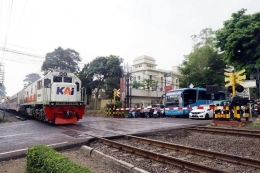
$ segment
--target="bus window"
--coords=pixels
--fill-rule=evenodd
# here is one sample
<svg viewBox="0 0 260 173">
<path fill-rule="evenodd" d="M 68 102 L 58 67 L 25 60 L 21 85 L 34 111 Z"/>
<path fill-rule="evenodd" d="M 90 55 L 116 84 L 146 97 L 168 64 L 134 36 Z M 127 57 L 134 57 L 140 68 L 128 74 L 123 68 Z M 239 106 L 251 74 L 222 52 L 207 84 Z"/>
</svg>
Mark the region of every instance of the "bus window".
<svg viewBox="0 0 260 173">
<path fill-rule="evenodd" d="M 203 100 L 207 100 L 207 96 L 206 91 L 200 90 L 199 91 L 198 99 Z"/>
<path fill-rule="evenodd" d="M 190 89 L 183 91 L 183 93 L 184 105 L 182 106 L 186 107 L 191 104 L 196 103 L 196 92 L 197 94 L 196 90 L 188 90 Z"/>
</svg>

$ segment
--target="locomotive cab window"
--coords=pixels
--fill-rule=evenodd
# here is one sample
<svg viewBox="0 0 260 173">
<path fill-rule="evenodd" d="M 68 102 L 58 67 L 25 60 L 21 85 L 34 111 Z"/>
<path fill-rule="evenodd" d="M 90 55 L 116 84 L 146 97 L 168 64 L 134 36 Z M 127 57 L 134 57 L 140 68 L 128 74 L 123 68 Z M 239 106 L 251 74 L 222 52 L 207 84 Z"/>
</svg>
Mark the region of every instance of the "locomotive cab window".
<svg viewBox="0 0 260 173">
<path fill-rule="evenodd" d="M 42 88 L 42 81 L 41 80 L 37 82 L 37 88 L 38 90 Z"/>
<path fill-rule="evenodd" d="M 72 78 L 70 77 L 64 77 L 64 82 L 67 83 L 72 83 Z"/>
<path fill-rule="evenodd" d="M 50 88 L 51 82 L 52 81 L 48 78 L 44 79 L 44 87 L 49 88 Z"/>
<path fill-rule="evenodd" d="M 54 76 L 53 78 L 53 82 L 62 82 L 62 77 L 58 76 Z"/>
<path fill-rule="evenodd" d="M 77 90 L 78 92 L 79 90 L 79 83 L 78 82 L 74 83 L 76 84 Z"/>
</svg>

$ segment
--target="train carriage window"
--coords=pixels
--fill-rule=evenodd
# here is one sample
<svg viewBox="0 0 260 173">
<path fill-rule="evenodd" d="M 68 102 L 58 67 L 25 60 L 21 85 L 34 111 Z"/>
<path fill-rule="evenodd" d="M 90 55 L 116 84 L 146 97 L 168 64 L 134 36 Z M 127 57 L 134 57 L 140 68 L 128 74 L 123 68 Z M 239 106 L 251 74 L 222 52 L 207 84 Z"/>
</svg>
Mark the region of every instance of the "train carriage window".
<svg viewBox="0 0 260 173">
<path fill-rule="evenodd" d="M 77 90 L 78 92 L 79 90 L 79 83 L 78 82 L 74 83 L 76 84 Z"/>
<path fill-rule="evenodd" d="M 49 88 L 50 88 L 51 83 L 51 79 L 47 78 L 45 79 L 44 80 L 44 87 Z"/>
<path fill-rule="evenodd" d="M 58 76 L 54 76 L 53 78 L 53 82 L 62 82 L 62 77 Z"/>
<path fill-rule="evenodd" d="M 42 88 L 42 81 L 41 80 L 37 82 L 37 88 L 38 90 Z"/>
<path fill-rule="evenodd" d="M 72 78 L 70 77 L 64 77 L 64 82 L 67 83 L 72 83 Z"/>
</svg>

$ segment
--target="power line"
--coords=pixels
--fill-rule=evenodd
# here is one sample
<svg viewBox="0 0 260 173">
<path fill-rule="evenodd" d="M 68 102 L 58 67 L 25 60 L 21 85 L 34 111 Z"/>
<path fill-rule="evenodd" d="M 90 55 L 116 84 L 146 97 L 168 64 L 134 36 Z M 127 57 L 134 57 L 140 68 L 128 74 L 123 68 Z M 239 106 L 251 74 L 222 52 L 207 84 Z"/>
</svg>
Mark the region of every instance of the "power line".
<svg viewBox="0 0 260 173">
<path fill-rule="evenodd" d="M 18 28 L 16 34 L 19 32 L 19 28 L 20 28 L 22 22 L 25 9 L 27 4 L 27 0 L 26 1 L 22 12 L 21 19 L 20 17 Z"/>
<path fill-rule="evenodd" d="M 8 38 L 9 29 L 11 18 L 13 4 L 13 0 L 11 0 L 11 7 L 8 21 L 7 30 L 7 31 L 4 43 L 4 51 L 6 47 L 7 38 Z M 3 58 L 5 54 L 5 50 L 3 53 Z"/>
</svg>

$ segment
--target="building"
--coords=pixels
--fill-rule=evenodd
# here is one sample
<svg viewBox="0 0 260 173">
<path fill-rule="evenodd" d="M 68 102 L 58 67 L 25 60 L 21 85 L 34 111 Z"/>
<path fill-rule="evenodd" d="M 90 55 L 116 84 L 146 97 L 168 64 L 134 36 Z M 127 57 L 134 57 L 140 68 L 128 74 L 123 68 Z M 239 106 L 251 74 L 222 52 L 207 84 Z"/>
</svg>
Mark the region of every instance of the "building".
<svg viewBox="0 0 260 173">
<path fill-rule="evenodd" d="M 127 78 L 126 78 L 120 82 L 124 85 L 121 88 L 121 100 L 124 100 L 124 107 L 133 107 L 134 105 L 145 106 L 145 107 L 151 104 L 160 103 L 164 102 L 163 96 L 166 91 L 173 89 L 179 89 L 179 79 L 178 66 L 174 66 L 169 70 L 162 69 L 158 69 L 155 59 L 148 56 L 144 55 L 136 58 L 133 61 L 132 67 L 125 71 L 125 72 L 129 78 L 129 83 L 127 83 Z M 129 94 L 129 100 L 127 100 L 128 96 Z M 127 92 L 127 87 L 129 89 Z"/>
</svg>

